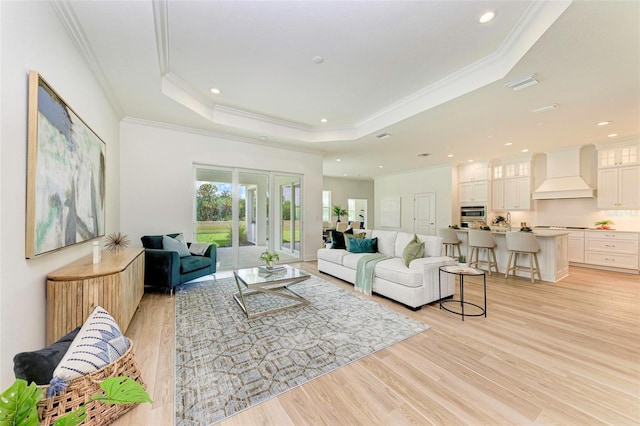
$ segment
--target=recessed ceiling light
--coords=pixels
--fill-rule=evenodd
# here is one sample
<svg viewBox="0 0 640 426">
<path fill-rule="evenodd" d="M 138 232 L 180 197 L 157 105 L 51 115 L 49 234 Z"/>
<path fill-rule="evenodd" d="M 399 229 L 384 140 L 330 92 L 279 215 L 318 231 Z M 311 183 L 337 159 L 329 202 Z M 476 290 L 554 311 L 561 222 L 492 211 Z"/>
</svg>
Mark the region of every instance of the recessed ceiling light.
<svg viewBox="0 0 640 426">
<path fill-rule="evenodd" d="M 263 141 L 269 140 L 268 139 L 268 137 L 263 135 L 264 136 L 259 136 L 259 139 Z"/>
<path fill-rule="evenodd" d="M 220 89 L 214 87 L 210 89 L 211 93 L 215 94 L 219 94 L 221 93 Z"/>
<path fill-rule="evenodd" d="M 493 11 L 489 11 L 480 16 L 481 17 L 477 20 L 482 24 L 490 22 L 495 17 L 495 13 Z"/>
<path fill-rule="evenodd" d="M 313 58 L 313 62 L 317 64 L 320 64 L 324 62 L 324 58 L 323 57 L 318 55 Z"/>
<path fill-rule="evenodd" d="M 386 139 L 391 137 L 391 134 L 386 133 L 383 133 L 376 135 L 376 138 L 381 139 Z"/>
<path fill-rule="evenodd" d="M 603 126 L 607 125 L 611 123 L 611 121 L 602 121 L 597 123 L 598 126 Z"/>
<path fill-rule="evenodd" d="M 337 162 L 341 162 L 341 159 L 339 158 L 336 159 Z"/>
<path fill-rule="evenodd" d="M 328 120 L 326 118 L 322 118 L 320 121 L 323 123 L 327 123 Z"/>
<path fill-rule="evenodd" d="M 510 146 L 514 143 L 510 142 L 508 142 L 503 145 L 507 146 Z"/>
<path fill-rule="evenodd" d="M 377 166 L 380 168 L 381 168 L 385 167 L 382 165 Z"/>
<path fill-rule="evenodd" d="M 345 176 L 345 177 L 349 175 L 345 173 L 345 174 L 342 175 Z"/>
<path fill-rule="evenodd" d="M 522 149 L 522 152 L 525 153 L 529 151 L 528 149 Z"/>
<path fill-rule="evenodd" d="M 471 163 L 474 161 L 473 159 L 469 159 L 468 162 Z"/>
<path fill-rule="evenodd" d="M 616 133 L 611 133 L 613 134 L 609 134 L 608 137 L 611 138 L 617 137 L 619 135 Z"/>
<path fill-rule="evenodd" d="M 451 158 L 455 155 L 452 154 L 448 154 L 448 157 Z"/>
</svg>

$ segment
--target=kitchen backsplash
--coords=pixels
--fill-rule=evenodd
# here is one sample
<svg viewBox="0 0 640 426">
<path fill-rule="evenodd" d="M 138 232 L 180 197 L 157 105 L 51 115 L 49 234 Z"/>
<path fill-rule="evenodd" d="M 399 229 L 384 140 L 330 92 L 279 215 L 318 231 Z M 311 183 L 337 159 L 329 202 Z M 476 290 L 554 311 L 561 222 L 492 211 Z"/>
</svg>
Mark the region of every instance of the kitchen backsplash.
<svg viewBox="0 0 640 426">
<path fill-rule="evenodd" d="M 542 225 L 553 226 L 575 226 L 594 227 L 597 220 L 609 219 L 614 222 L 613 228 L 618 230 L 635 231 L 640 232 L 640 210 L 597 210 L 597 199 L 586 198 L 581 199 L 541 200 L 533 201 L 533 211 L 511 211 L 512 226 L 519 226 L 521 222 L 526 222 L 530 226 Z M 486 219 L 490 222 L 497 214 L 504 215 L 504 212 L 492 211 Z"/>
</svg>

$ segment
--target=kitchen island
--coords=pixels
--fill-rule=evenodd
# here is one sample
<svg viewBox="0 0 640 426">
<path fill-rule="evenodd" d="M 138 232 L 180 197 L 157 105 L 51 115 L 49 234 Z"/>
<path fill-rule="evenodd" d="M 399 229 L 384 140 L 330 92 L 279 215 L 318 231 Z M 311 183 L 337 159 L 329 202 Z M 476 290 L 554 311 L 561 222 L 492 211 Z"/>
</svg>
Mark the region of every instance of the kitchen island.
<svg viewBox="0 0 640 426">
<path fill-rule="evenodd" d="M 557 282 L 569 275 L 568 244 L 568 240 L 569 232 L 565 230 L 537 230 L 532 233 L 536 236 L 540 249 L 538 255 L 541 277 L 543 281 L 553 282 Z M 509 256 L 509 252 L 506 246 L 506 231 L 491 230 L 482 232 L 491 232 L 496 243 L 495 252 L 499 270 L 503 275 L 506 269 Z M 469 252 L 468 245 L 468 235 L 469 229 L 455 229 L 456 233 L 461 241 L 460 247 L 463 254 L 468 257 Z M 520 257 L 519 261 L 520 265 L 528 266 L 528 257 Z M 526 277 L 530 276 L 524 271 L 516 271 L 518 276 Z M 508 231 L 511 232 L 520 232 L 518 231 Z"/>
</svg>

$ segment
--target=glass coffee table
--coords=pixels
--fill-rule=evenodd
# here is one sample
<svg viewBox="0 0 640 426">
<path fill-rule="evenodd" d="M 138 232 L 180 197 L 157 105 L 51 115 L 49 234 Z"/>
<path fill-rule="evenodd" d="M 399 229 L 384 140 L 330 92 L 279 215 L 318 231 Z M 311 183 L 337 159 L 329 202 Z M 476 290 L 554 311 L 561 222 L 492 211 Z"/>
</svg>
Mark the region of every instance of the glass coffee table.
<svg viewBox="0 0 640 426">
<path fill-rule="evenodd" d="M 254 318 L 262 315 L 309 304 L 307 300 L 289 288 L 288 286 L 309 279 L 312 275 L 287 265 L 281 265 L 270 271 L 262 267 L 249 268 L 234 270 L 234 276 L 239 291 L 232 296 L 245 313 L 248 319 Z M 267 309 L 256 312 L 251 312 L 247 299 L 247 297 L 256 294 L 267 294 L 279 298 L 289 299 L 295 302 L 284 305 L 274 303 L 275 307 L 267 307 Z"/>
</svg>

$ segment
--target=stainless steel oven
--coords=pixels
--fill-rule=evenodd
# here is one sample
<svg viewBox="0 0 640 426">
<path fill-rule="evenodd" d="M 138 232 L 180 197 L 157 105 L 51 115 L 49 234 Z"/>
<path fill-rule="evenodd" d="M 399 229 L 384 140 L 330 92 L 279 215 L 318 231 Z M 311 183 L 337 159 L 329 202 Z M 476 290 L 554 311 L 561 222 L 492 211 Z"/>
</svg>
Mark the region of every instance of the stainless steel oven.
<svg viewBox="0 0 640 426">
<path fill-rule="evenodd" d="M 486 223 L 486 206 L 482 205 L 478 205 L 474 206 L 461 206 L 460 218 L 460 222 L 461 226 L 466 228 L 471 227 L 472 222 L 479 222 Z"/>
</svg>

